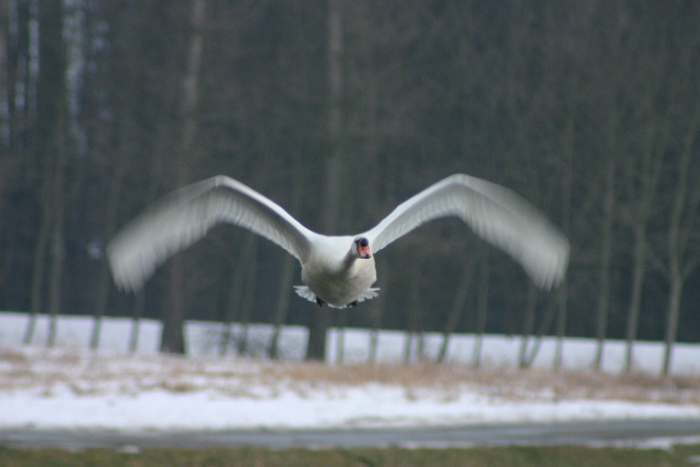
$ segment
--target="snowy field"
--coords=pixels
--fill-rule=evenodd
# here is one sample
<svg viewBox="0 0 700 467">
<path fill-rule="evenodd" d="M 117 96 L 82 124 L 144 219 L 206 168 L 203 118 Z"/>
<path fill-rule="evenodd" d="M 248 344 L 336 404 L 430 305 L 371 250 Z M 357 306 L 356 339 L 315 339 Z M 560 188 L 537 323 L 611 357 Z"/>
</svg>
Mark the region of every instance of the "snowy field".
<svg viewBox="0 0 700 467">
<path fill-rule="evenodd" d="M 605 373 L 588 372 L 595 346 L 591 340 L 569 339 L 564 344 L 564 371 L 550 372 L 555 342 L 544 340 L 533 369 L 525 371 L 514 369 L 521 339 L 486 335 L 483 344 L 483 367 L 477 371 L 469 367 L 475 336 L 459 335 L 450 342 L 448 365 L 421 363 L 400 366 L 406 336 L 399 332 L 380 332 L 377 365 L 366 365 L 369 334 L 362 330 L 346 330 L 344 340 L 345 365 L 301 363 L 306 337 L 304 328 L 286 327 L 282 336 L 283 363 L 271 363 L 259 358 L 217 357 L 220 328 L 217 324 L 189 322 L 186 331 L 189 357 L 158 355 L 159 322 L 145 320 L 141 323 L 138 353 L 129 356 L 127 349 L 132 324 L 128 320 L 105 318 L 99 353 L 86 350 L 93 322 L 85 317 L 61 317 L 57 347 L 44 349 L 47 324 L 44 317 L 39 320 L 33 346 L 20 346 L 28 316 L 17 313 L 1 313 L 0 318 L 0 429 L 23 428 L 52 429 L 183 430 L 336 428 L 457 425 L 496 423 L 648 418 L 700 418 L 700 346 L 679 345 L 674 352 L 674 377 L 657 378 L 663 348 L 658 343 L 641 343 L 634 347 L 638 372 L 623 376 L 614 374 L 621 368 L 624 346 L 616 341 L 605 345 Z M 270 333 L 269 326 L 253 326 L 250 331 L 251 353 L 261 355 Z M 427 335 L 424 353 L 429 357 L 437 352 L 439 336 Z M 337 331 L 331 331 L 328 360 L 335 361 Z"/>
</svg>

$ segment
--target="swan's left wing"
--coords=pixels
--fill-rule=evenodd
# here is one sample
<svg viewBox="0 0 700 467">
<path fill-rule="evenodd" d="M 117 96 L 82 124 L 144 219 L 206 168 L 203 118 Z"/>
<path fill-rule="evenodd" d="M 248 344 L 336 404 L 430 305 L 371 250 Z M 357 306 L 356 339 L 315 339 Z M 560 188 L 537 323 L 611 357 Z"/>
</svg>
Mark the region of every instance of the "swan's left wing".
<svg viewBox="0 0 700 467">
<path fill-rule="evenodd" d="M 456 216 L 469 225 L 478 236 L 508 253 L 519 262 L 537 285 L 547 290 L 562 281 L 567 266 L 570 246 L 567 238 L 541 213 L 529 203 L 510 190 L 496 184 L 477 178 L 457 173 L 433 185 L 398 206 L 394 211 L 375 227 L 362 235 L 366 236 L 374 253 L 426 222 L 443 217 Z"/>
</svg>

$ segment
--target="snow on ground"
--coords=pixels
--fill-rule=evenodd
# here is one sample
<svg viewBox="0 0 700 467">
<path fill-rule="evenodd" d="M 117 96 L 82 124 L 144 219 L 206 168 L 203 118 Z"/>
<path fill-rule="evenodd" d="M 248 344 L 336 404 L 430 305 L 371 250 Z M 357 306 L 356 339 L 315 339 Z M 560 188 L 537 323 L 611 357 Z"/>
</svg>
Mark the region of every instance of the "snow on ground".
<svg viewBox="0 0 700 467">
<path fill-rule="evenodd" d="M 525 371 L 513 369 L 519 339 L 488 335 L 484 342 L 485 368 L 476 371 L 461 363 L 469 360 L 474 336 L 460 336 L 451 343 L 449 365 L 398 365 L 404 342 L 399 333 L 383 332 L 380 336 L 380 364 L 374 366 L 363 364 L 368 333 L 356 330 L 346 332 L 344 355 L 356 364 L 333 365 L 311 364 L 299 361 L 306 337 L 302 328 L 286 328 L 283 346 L 287 361 L 275 364 L 261 359 L 217 356 L 219 328 L 216 324 L 190 323 L 186 332 L 192 356 L 180 357 L 156 354 L 159 326 L 154 322 L 142 322 L 138 354 L 129 355 L 125 349 L 131 327 L 127 320 L 106 319 L 100 352 L 85 349 L 92 323 L 86 318 L 61 318 L 59 345 L 51 350 L 37 344 L 45 339 L 39 334 L 33 346 L 19 345 L 27 315 L 0 313 L 0 429 L 33 427 L 39 429 L 69 429 L 164 430 L 283 429 L 458 425 L 498 423 L 647 418 L 700 418 L 700 379 L 692 370 L 699 360 L 698 346 L 686 346 L 687 357 L 677 351 L 675 364 L 687 370 L 665 379 L 641 372 L 623 376 L 580 369 L 589 365 L 588 340 L 568 340 L 564 350 L 567 369 L 555 373 L 547 370 L 546 357 L 533 369 Z M 251 331 L 253 347 L 266 339 L 266 327 Z M 333 362 L 337 332 L 330 338 L 329 359 Z M 437 348 L 430 335 L 425 345 L 428 355 Z M 38 331 L 47 324 L 40 321 Z"/>
<path fill-rule="evenodd" d="M 487 335 L 481 339 L 481 352 L 483 366 L 503 368 L 516 368 L 522 342 L 521 336 Z M 192 356 L 218 356 L 222 325 L 214 322 L 188 321 L 184 327 L 188 354 Z M 60 347 L 85 348 L 89 343 L 93 325 L 93 318 L 85 316 L 59 316 L 56 345 Z M 578 338 L 565 338 L 562 347 L 562 368 L 577 370 L 590 368 L 594 359 L 597 344 L 594 339 Z M 126 318 L 104 317 L 100 339 L 100 349 L 124 353 L 128 351 L 133 322 Z M 637 341 L 634 346 L 633 360 L 635 370 L 653 374 L 660 374 L 665 346 L 660 342 Z M 700 344 L 679 343 L 674 346 L 671 359 L 671 373 L 678 375 L 700 375 Z M 365 363 L 368 359 L 372 331 L 364 329 L 346 329 L 344 333 L 344 363 Z M 399 363 L 403 361 L 406 332 L 381 330 L 378 337 L 377 361 L 384 363 Z M 283 326 L 280 340 L 280 353 L 285 361 L 300 361 L 304 356 L 307 338 L 307 329 L 300 326 Z M 0 346 L 21 345 L 28 321 L 26 313 L 0 312 Z M 458 364 L 471 364 L 478 338 L 472 334 L 455 334 L 450 338 L 446 361 Z M 137 354 L 154 354 L 158 352 L 161 327 L 160 321 L 142 319 L 139 326 Z M 620 373 L 624 367 L 626 346 L 624 341 L 607 340 L 603 349 L 602 370 L 612 374 Z M 272 326 L 264 324 L 250 324 L 248 334 L 248 355 L 261 357 L 269 344 L 273 331 Z M 546 335 L 541 341 L 532 366 L 541 369 L 552 369 L 558 340 Z M 423 354 L 429 361 L 437 356 L 442 339 L 440 333 L 424 333 Z M 47 315 L 38 315 L 32 344 L 43 345 L 47 341 L 48 319 Z M 328 336 L 327 361 L 337 362 L 338 330 L 331 329 Z M 233 324 L 233 342 L 229 347 L 230 354 L 241 332 L 240 326 Z M 417 339 L 412 339 L 411 352 L 414 358 L 417 350 Z M 535 340 L 531 338 L 527 342 L 528 351 L 533 348 Z"/>
</svg>

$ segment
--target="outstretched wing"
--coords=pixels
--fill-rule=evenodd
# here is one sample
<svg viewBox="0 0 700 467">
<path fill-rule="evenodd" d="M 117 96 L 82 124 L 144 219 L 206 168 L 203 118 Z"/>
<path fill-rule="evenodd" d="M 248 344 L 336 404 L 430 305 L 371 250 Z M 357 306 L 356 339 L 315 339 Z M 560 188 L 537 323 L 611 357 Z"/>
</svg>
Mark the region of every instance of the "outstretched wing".
<svg viewBox="0 0 700 467">
<path fill-rule="evenodd" d="M 457 173 L 433 185 L 401 204 L 388 216 L 376 226 L 364 234 L 370 241 L 370 245 L 375 253 L 397 239 L 413 230 L 422 224 L 434 219 L 455 215 L 469 225 L 478 236 L 508 253 L 519 262 L 537 285 L 547 290 L 562 281 L 567 266 L 570 247 L 567 238 L 541 213 L 529 203 L 509 189 L 481 179 Z"/>
<path fill-rule="evenodd" d="M 303 226 L 278 205 L 245 185 L 226 176 L 216 176 L 175 191 L 151 207 L 130 223 L 113 238 L 107 247 L 107 253 L 114 280 L 122 290 L 139 290 L 155 269 L 169 257 L 199 240 L 215 225 L 223 222 L 230 223 L 246 228 L 274 242 L 303 262 L 308 258 L 310 247 L 309 239 L 315 234 Z"/>
</svg>

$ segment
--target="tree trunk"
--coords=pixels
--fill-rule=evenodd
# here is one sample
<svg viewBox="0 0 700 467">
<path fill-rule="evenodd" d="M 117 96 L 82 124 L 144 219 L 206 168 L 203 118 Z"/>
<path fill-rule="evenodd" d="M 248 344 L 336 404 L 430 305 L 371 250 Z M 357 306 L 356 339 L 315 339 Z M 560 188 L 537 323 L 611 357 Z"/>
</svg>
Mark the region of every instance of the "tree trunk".
<svg viewBox="0 0 700 467">
<path fill-rule="evenodd" d="M 47 248 L 49 244 L 49 240 L 53 218 L 51 206 L 52 185 L 50 181 L 51 168 L 53 164 L 51 163 L 52 157 L 47 155 L 45 158 L 45 167 L 42 177 L 43 182 L 42 187 L 42 219 L 37 242 L 34 252 L 30 301 L 30 313 L 28 322 L 23 341 L 25 345 L 31 344 L 35 329 L 37 316 L 42 310 L 43 286 L 44 280 Z"/>
<path fill-rule="evenodd" d="M 117 218 L 119 199 L 124 171 L 124 160 L 125 155 L 120 151 L 116 157 L 116 163 L 112 173 L 109 190 L 107 204 L 107 209 L 105 213 L 106 219 L 106 224 L 104 229 L 103 238 L 107 239 L 111 238 L 116 229 Z M 99 347 L 100 332 L 103 317 L 106 311 L 110 288 L 111 277 L 108 264 L 106 258 L 102 258 L 100 268 L 98 283 L 98 291 L 96 303 L 92 334 L 90 342 L 90 346 L 93 350 Z M 123 139 L 127 135 L 122 135 Z"/>
<path fill-rule="evenodd" d="M 309 337 L 307 351 L 307 360 L 321 361 L 325 361 L 326 339 L 327 330 L 330 326 L 330 313 L 326 308 L 318 307 L 314 307 L 311 316 L 311 322 L 309 326 Z"/>
<path fill-rule="evenodd" d="M 65 257 L 64 228 L 66 201 L 65 187 L 66 153 L 64 141 L 64 119 L 65 111 L 62 107 L 59 111 L 56 133 L 56 155 L 57 159 L 53 181 L 53 190 L 52 201 L 54 216 L 51 256 L 51 268 L 49 280 L 49 328 L 47 344 L 50 348 L 55 344 L 57 336 L 57 320 L 60 313 L 63 267 Z"/>
<path fill-rule="evenodd" d="M 337 325 L 336 327 L 337 331 L 336 354 L 336 364 L 342 364 L 344 360 L 345 336 L 345 327 L 347 326 L 348 316 L 348 309 L 343 309 L 336 312 L 337 318 Z"/>
<path fill-rule="evenodd" d="M 181 256 L 177 255 L 171 260 L 168 270 L 168 275 L 167 308 L 162 317 L 163 327 L 162 325 L 160 352 L 167 353 L 184 354 L 186 351 L 184 337 L 185 302 L 183 287 L 185 287 L 185 282 L 184 278 L 185 270 Z"/>
<path fill-rule="evenodd" d="M 404 348 L 404 364 L 410 363 L 413 344 L 413 339 L 416 337 L 419 330 L 421 317 L 420 298 L 421 266 L 420 262 L 413 265 L 411 272 L 409 287 L 409 301 L 408 318 L 405 343 Z"/>
<path fill-rule="evenodd" d="M 368 362 L 373 365 L 377 362 L 378 337 L 382 322 L 382 318 L 386 301 L 386 297 L 389 289 L 390 275 L 390 269 L 385 262 L 381 262 L 378 266 L 378 276 L 382 278 L 382 286 L 378 297 L 373 300 L 371 304 L 370 313 L 372 317 L 372 329 L 370 337 L 368 357 Z"/>
<path fill-rule="evenodd" d="M 562 178 L 561 193 L 561 204 L 562 214 L 561 227 L 564 234 L 570 236 L 571 205 L 574 163 L 574 126 L 573 115 L 573 111 L 567 125 L 565 151 L 565 155 Z M 554 361 L 553 366 L 555 370 L 559 369 L 562 363 L 563 357 L 563 341 L 566 330 L 566 326 L 568 311 L 568 293 L 567 278 L 565 277 L 556 293 L 557 295 L 557 308 L 556 341 Z M 529 360 L 528 367 L 534 358 L 534 355 L 539 346 L 539 340 L 536 348 L 533 348 L 532 356 Z M 547 330 L 550 324 L 547 324 Z"/>
<path fill-rule="evenodd" d="M 483 247 L 484 250 L 482 254 L 480 276 L 477 294 L 477 314 L 475 336 L 475 343 L 473 353 L 472 367 L 477 368 L 481 365 L 481 358 L 483 334 L 485 333 L 486 327 L 488 307 L 490 266 L 488 247 Z"/>
<path fill-rule="evenodd" d="M 56 98 L 57 102 L 56 112 L 50 149 L 54 152 L 55 162 L 52 175 L 52 191 L 50 204 L 53 215 L 50 255 L 51 263 L 48 288 L 49 292 L 49 327 L 47 344 L 50 348 L 55 344 L 57 337 L 57 321 L 61 305 L 63 268 L 65 256 L 64 233 L 64 227 L 66 203 L 65 179 L 67 152 L 65 137 L 66 129 L 66 102 L 65 63 L 62 52 L 63 46 L 63 6 L 52 1 L 50 9 L 57 16 L 51 19 L 46 18 L 44 24 L 50 22 L 52 29 L 52 51 L 56 52 L 55 48 L 61 48 L 61 57 L 60 62 L 55 64 L 60 69 L 54 70 L 62 74 L 60 93 Z M 45 49 L 42 54 L 42 63 L 49 50 Z M 44 11 L 41 16 L 48 15 L 50 11 Z"/>
<path fill-rule="evenodd" d="M 437 362 L 443 363 L 447 355 L 449 339 L 456 328 L 463 313 L 470 289 L 471 289 L 474 273 L 476 269 L 477 262 L 474 255 L 470 255 L 468 261 L 465 266 L 461 280 L 456 294 L 454 300 L 453 305 L 447 318 L 443 334 L 442 342 L 438 353 Z"/>
<path fill-rule="evenodd" d="M 665 340 L 665 345 L 662 369 L 663 375 L 668 375 L 671 367 L 672 354 L 673 346 L 676 340 L 679 316 L 680 312 L 680 302 L 683 286 L 683 279 L 678 275 L 674 274 L 671 279 L 671 290 L 669 296 Z"/>
<path fill-rule="evenodd" d="M 56 223 L 53 234 L 51 254 L 52 265 L 50 274 L 49 291 L 49 324 L 47 342 L 47 347 L 53 347 L 57 339 L 57 323 L 60 312 L 62 284 L 63 263 L 65 254 L 64 243 L 64 232 L 63 225 L 64 217 L 63 212 L 57 214 Z M 59 210 L 63 211 L 62 206 Z"/>
<path fill-rule="evenodd" d="M 562 306 L 560 302 L 562 296 L 566 297 L 566 291 L 562 293 L 560 289 L 556 296 L 556 300 L 550 299 L 547 308 L 545 315 L 537 332 L 537 334 L 529 353 L 526 353 L 523 362 L 523 368 L 530 368 L 538 353 L 541 345 L 543 335 L 550 329 L 559 308 Z"/>
<path fill-rule="evenodd" d="M 344 124 L 343 105 L 344 84 L 342 67 L 343 39 L 342 0 L 329 0 L 328 7 L 328 50 L 329 110 L 328 128 L 330 155 L 326 163 L 325 173 L 324 214 L 325 223 L 324 227 L 327 234 L 334 234 L 338 226 L 338 220 L 340 201 L 342 192 L 343 152 L 343 128 Z M 307 352 L 307 359 L 321 361 L 325 359 L 326 336 L 331 320 L 330 312 L 323 308 L 317 308 L 312 314 L 313 323 L 309 330 L 309 340 Z"/>
<path fill-rule="evenodd" d="M 598 299 L 597 316 L 597 331 L 596 335 L 597 341 L 596 353 L 594 363 L 594 369 L 599 370 L 602 365 L 603 348 L 606 335 L 609 311 L 610 279 L 610 271 L 612 252 L 612 242 L 615 193 L 614 189 L 615 175 L 615 161 L 614 157 L 609 157 L 608 163 L 605 174 L 605 190 L 603 208 L 603 220 L 601 228 L 601 251 L 599 275 L 600 279 Z"/>
<path fill-rule="evenodd" d="M 58 140 L 58 131 L 62 132 L 63 113 L 65 112 L 65 65 L 63 51 L 63 37 L 62 33 L 63 13 L 62 2 L 58 0 L 44 2 L 39 10 L 31 14 L 38 16 L 38 25 L 41 32 L 38 45 L 38 55 L 33 60 L 42 59 L 36 89 L 37 97 L 37 117 L 31 143 L 37 160 L 43 161 L 41 197 L 42 217 L 37 243 L 34 252 L 30 304 L 30 316 L 24 339 L 25 344 L 31 343 L 34 333 L 37 314 L 43 312 L 44 283 L 48 249 L 55 231 L 55 181 L 58 174 L 58 161 L 56 144 Z"/>
<path fill-rule="evenodd" d="M 238 355 L 246 355 L 248 343 L 250 319 L 254 305 L 258 266 L 258 257 L 257 253 L 259 236 L 251 233 L 252 237 L 252 244 L 250 248 L 250 252 L 245 255 L 247 256 L 246 267 L 247 273 L 244 281 L 245 287 L 245 291 L 239 304 L 241 311 L 240 316 L 241 334 L 238 341 Z"/>
<path fill-rule="evenodd" d="M 157 147 L 153 152 L 152 162 L 150 166 L 150 175 L 148 183 L 148 190 L 145 199 L 146 206 L 155 200 L 160 186 L 162 186 L 164 179 L 163 167 L 164 163 L 164 159 L 163 155 L 166 151 L 164 143 L 166 139 L 163 135 L 166 131 L 166 124 L 164 118 L 159 123 L 158 134 L 162 136 L 156 138 Z M 134 353 L 137 351 L 141 320 L 144 315 L 148 283 L 146 283 L 141 290 L 136 293 L 134 297 L 132 320 L 130 342 L 130 352 Z M 165 95 L 175 98 L 177 88 L 174 84 L 170 84 Z"/>
<path fill-rule="evenodd" d="M 638 224 L 635 229 L 635 239 L 633 265 L 633 275 L 632 288 L 626 330 L 626 340 L 625 371 L 631 371 L 633 364 L 633 346 L 637 333 L 641 300 L 642 290 L 646 264 L 646 222 Z"/>
<path fill-rule="evenodd" d="M 129 344 L 129 352 L 133 353 L 137 352 L 140 327 L 140 323 L 145 305 L 145 294 L 144 289 L 142 289 L 136 293 L 134 301 L 134 308 Z"/>
<path fill-rule="evenodd" d="M 677 179 L 669 223 L 667 244 L 668 264 L 668 275 L 671 288 L 669 299 L 665 340 L 665 348 L 662 373 L 666 376 L 670 371 L 672 347 L 676 340 L 680 310 L 681 297 L 684 282 L 698 263 L 698 258 L 697 254 L 690 256 L 687 251 L 689 239 L 696 227 L 695 221 L 700 201 L 700 190 L 696 185 L 689 183 L 691 159 L 695 156 L 693 149 L 696 145 L 696 137 L 700 128 L 700 107 L 696 107 L 695 113 L 691 122 L 689 130 L 684 140 L 684 148 L 680 153 L 676 167 Z"/>
<path fill-rule="evenodd" d="M 9 13 L 8 2 L 0 0 L 0 64 L 4 64 L 0 69 L 0 110 L 0 148 L 0 153 L 8 156 L 12 154 L 12 141 L 11 109 L 13 104 L 10 101 L 14 93 L 11 89 L 10 84 L 11 80 L 10 76 L 15 74 L 12 72 L 17 70 L 13 60 L 10 60 L 8 47 L 9 29 L 17 29 L 17 25 L 16 16 L 10 20 Z"/>
<path fill-rule="evenodd" d="M 122 189 L 123 179 L 126 169 L 126 159 L 131 151 L 131 142 L 134 136 L 131 132 L 129 123 L 133 106 L 133 96 L 131 92 L 135 83 L 131 72 L 126 72 L 125 92 L 120 95 L 118 134 L 118 146 L 114 154 L 108 194 L 106 211 L 104 215 L 105 222 L 102 237 L 107 241 L 112 237 L 116 230 L 119 208 L 119 202 Z M 90 344 L 91 349 L 98 349 L 102 320 L 107 308 L 111 283 L 111 276 L 108 263 L 106 258 L 102 258 L 100 268 L 98 282 L 98 291 L 95 308 L 93 328 Z"/>
<path fill-rule="evenodd" d="M 535 311 L 537 304 L 538 291 L 536 287 L 533 283 L 529 284 L 523 327 L 523 332 L 518 359 L 518 366 L 521 368 L 527 368 L 527 348 L 528 342 L 533 331 L 535 318 Z"/>
<path fill-rule="evenodd" d="M 204 42 L 204 26 L 206 11 L 206 0 L 192 0 L 192 12 L 191 23 L 192 31 L 190 40 L 185 74 L 183 79 L 182 112 L 183 125 L 179 150 L 179 157 L 176 163 L 175 185 L 179 188 L 186 183 L 194 148 L 194 140 L 198 125 L 197 111 L 199 99 L 198 93 L 199 83 L 199 73 Z M 177 255 L 171 261 L 169 268 L 169 282 L 170 306 L 163 317 L 163 326 L 161 344 L 161 351 L 171 353 L 185 353 L 184 334 L 183 330 L 186 312 L 186 290 L 184 257 Z"/>
<path fill-rule="evenodd" d="M 633 345 L 637 337 L 639 318 L 645 275 L 650 255 L 647 233 L 648 224 L 653 212 L 653 206 L 658 195 L 658 184 L 662 170 L 663 162 L 671 142 L 671 133 L 674 126 L 670 117 L 664 119 L 664 112 L 659 112 L 655 96 L 662 94 L 661 88 L 666 85 L 664 74 L 656 71 L 660 67 L 664 67 L 666 59 L 661 59 L 655 54 L 648 54 L 645 59 L 646 65 L 653 63 L 652 67 L 656 72 L 646 72 L 645 86 L 649 86 L 642 93 L 645 97 L 638 102 L 644 117 L 645 125 L 642 138 L 640 138 L 641 152 L 628 154 L 631 160 L 623 162 L 629 168 L 627 172 L 626 191 L 634 206 L 631 219 L 634 236 L 634 242 L 632 274 L 632 288 L 627 316 L 625 370 L 629 372 L 633 367 Z"/>
<path fill-rule="evenodd" d="M 225 356 L 229 345 L 232 341 L 232 331 L 231 327 L 236 318 L 237 311 L 241 308 L 243 300 L 245 282 L 248 275 L 253 252 L 257 241 L 257 235 L 252 232 L 247 232 L 244 243 L 238 252 L 235 271 L 232 275 L 232 281 L 223 325 L 224 327 L 220 347 L 219 356 Z M 240 354 L 240 343 L 236 347 Z"/>
<path fill-rule="evenodd" d="M 557 291 L 557 297 L 558 311 L 557 315 L 556 332 L 557 337 L 553 367 L 555 371 L 560 369 L 563 362 L 563 342 L 566 332 L 566 326 L 568 310 L 567 283 L 563 282 Z"/>
<path fill-rule="evenodd" d="M 296 261 L 291 255 L 287 255 L 283 261 L 282 271 L 281 276 L 274 321 L 274 330 L 269 351 L 269 357 L 276 360 L 281 358 L 279 344 L 281 329 L 285 322 L 289 305 Z"/>
<path fill-rule="evenodd" d="M 280 359 L 279 343 L 281 328 L 285 324 L 293 289 L 292 286 L 294 278 L 295 269 L 298 263 L 296 259 L 290 255 L 286 255 L 283 260 L 282 270 L 280 278 L 278 295 L 276 308 L 274 314 L 274 330 L 268 354 L 271 359 Z M 294 159 L 292 172 L 294 177 L 291 212 L 295 213 L 299 211 L 302 205 L 304 197 L 304 190 L 306 177 L 304 175 L 304 164 L 301 158 L 301 151 L 297 151 Z"/>
</svg>

